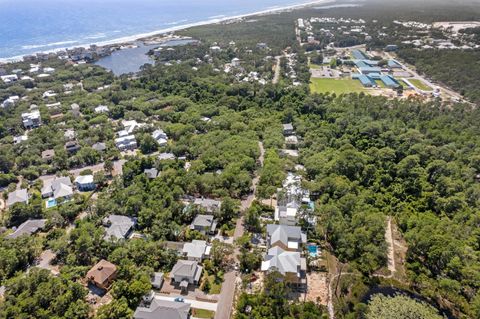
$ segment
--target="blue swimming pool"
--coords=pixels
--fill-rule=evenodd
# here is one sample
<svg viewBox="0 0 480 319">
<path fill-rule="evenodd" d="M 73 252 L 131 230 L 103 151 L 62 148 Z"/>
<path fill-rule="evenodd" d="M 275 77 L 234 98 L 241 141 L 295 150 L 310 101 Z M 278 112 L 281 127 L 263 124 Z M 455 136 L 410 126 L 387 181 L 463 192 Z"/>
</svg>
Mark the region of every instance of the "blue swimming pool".
<svg viewBox="0 0 480 319">
<path fill-rule="evenodd" d="M 56 199 L 48 199 L 46 202 L 46 208 L 49 208 L 57 206 L 57 202 Z"/>
<path fill-rule="evenodd" d="M 318 255 L 318 250 L 317 245 L 313 244 L 308 245 L 307 247 L 310 257 L 317 257 Z"/>
</svg>

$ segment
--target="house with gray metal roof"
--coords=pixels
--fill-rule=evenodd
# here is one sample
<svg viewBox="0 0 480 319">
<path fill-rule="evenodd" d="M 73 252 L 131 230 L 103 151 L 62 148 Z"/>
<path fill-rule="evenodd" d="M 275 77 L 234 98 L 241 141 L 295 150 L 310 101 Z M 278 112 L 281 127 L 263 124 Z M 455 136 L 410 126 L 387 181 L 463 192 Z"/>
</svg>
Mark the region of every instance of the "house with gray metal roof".
<svg viewBox="0 0 480 319">
<path fill-rule="evenodd" d="M 69 176 L 62 177 L 55 177 L 53 180 L 45 181 L 43 187 L 41 191 L 42 197 L 45 198 L 52 197 L 56 199 L 62 198 L 67 199 L 71 198 L 73 195 L 73 186 Z"/>
<path fill-rule="evenodd" d="M 150 179 L 154 179 L 157 178 L 158 174 L 158 170 L 155 168 L 151 168 L 149 169 L 145 169 L 144 172 L 146 176 Z"/>
<path fill-rule="evenodd" d="M 131 233 L 136 223 L 136 219 L 128 216 L 116 215 L 111 215 L 104 218 L 102 222 L 105 227 L 105 234 L 104 239 L 111 239 L 113 238 L 118 240 L 122 239 L 126 239 Z"/>
<path fill-rule="evenodd" d="M 173 282 L 179 285 L 182 290 L 187 290 L 189 285 L 198 285 L 201 277 L 203 268 L 199 266 L 197 261 L 185 260 L 178 260 L 172 269 L 170 273 L 170 277 Z"/>
<path fill-rule="evenodd" d="M 190 243 L 185 243 L 182 251 L 184 256 L 189 260 L 201 262 L 202 260 L 206 258 L 210 255 L 211 245 L 207 244 L 207 242 L 202 240 L 192 240 L 192 242 Z"/>
<path fill-rule="evenodd" d="M 160 289 L 161 288 L 164 281 L 164 274 L 161 272 L 155 272 L 151 278 L 151 282 L 152 288 L 156 289 Z"/>
<path fill-rule="evenodd" d="M 28 204 L 29 197 L 27 189 L 18 189 L 20 190 L 15 190 L 15 191 L 8 194 L 8 197 L 6 202 L 6 206 L 9 207 L 17 203 L 23 203 Z"/>
<path fill-rule="evenodd" d="M 217 200 L 206 198 L 195 198 L 193 204 L 205 210 L 205 212 L 209 213 L 213 213 L 219 210 L 221 207 L 222 202 Z"/>
<path fill-rule="evenodd" d="M 299 252 L 286 251 L 280 247 L 274 247 L 269 249 L 264 261 L 262 261 L 261 270 L 266 272 L 273 271 L 277 271 L 284 276 L 285 281 L 290 284 L 293 284 L 297 289 L 303 285 L 306 285 L 305 275 L 306 269 L 306 259 L 302 257 Z"/>
<path fill-rule="evenodd" d="M 214 233 L 216 229 L 217 223 L 215 220 L 213 215 L 204 215 L 200 214 L 195 217 L 195 218 L 190 226 L 190 229 L 198 231 L 203 234 L 210 234 Z"/>
<path fill-rule="evenodd" d="M 31 235 L 44 228 L 46 224 L 47 219 L 31 219 L 33 220 L 28 220 L 23 223 L 12 233 L 6 236 L 6 238 L 10 239 L 14 239 L 19 237 L 23 235 Z"/>
<path fill-rule="evenodd" d="M 181 302 L 169 301 L 165 300 L 153 299 L 151 303 L 147 306 L 142 306 L 137 308 L 133 316 L 134 319 L 188 319 L 190 316 L 190 304 Z"/>
<path fill-rule="evenodd" d="M 268 247 L 273 247 L 278 246 L 287 251 L 298 251 L 302 244 L 306 243 L 307 239 L 306 234 L 302 232 L 300 227 L 296 226 L 281 225 L 273 224 L 267 224 L 267 239 Z"/>
</svg>

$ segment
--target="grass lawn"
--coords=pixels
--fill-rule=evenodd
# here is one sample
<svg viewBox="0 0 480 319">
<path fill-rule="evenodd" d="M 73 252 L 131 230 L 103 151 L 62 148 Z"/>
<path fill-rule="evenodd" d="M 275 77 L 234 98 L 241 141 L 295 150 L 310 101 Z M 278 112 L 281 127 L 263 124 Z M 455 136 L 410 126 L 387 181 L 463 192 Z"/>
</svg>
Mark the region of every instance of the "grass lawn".
<svg viewBox="0 0 480 319">
<path fill-rule="evenodd" d="M 192 316 L 198 318 L 200 318 L 213 319 L 215 315 L 215 312 L 208 310 L 192 308 Z"/>
<path fill-rule="evenodd" d="M 341 79 L 319 78 L 311 78 L 310 89 L 312 93 L 334 93 L 338 94 L 347 93 L 355 93 L 366 92 L 366 90 L 358 80 L 348 79 Z"/>
<path fill-rule="evenodd" d="M 221 290 L 221 283 L 216 283 L 215 280 L 215 276 L 213 275 L 211 275 L 207 277 L 208 282 L 209 280 L 210 286 L 209 294 L 220 294 Z"/>
<path fill-rule="evenodd" d="M 379 80 L 375 80 L 376 83 L 378 87 L 382 88 L 386 88 L 385 83 L 384 85 L 383 81 Z"/>
<path fill-rule="evenodd" d="M 310 69 L 321 69 L 322 67 L 322 66 L 315 64 L 310 63 L 309 66 Z"/>
<path fill-rule="evenodd" d="M 410 82 L 417 88 L 424 91 L 432 91 L 433 89 L 429 86 L 427 85 L 422 81 L 418 79 L 409 79 L 409 83 Z"/>
</svg>

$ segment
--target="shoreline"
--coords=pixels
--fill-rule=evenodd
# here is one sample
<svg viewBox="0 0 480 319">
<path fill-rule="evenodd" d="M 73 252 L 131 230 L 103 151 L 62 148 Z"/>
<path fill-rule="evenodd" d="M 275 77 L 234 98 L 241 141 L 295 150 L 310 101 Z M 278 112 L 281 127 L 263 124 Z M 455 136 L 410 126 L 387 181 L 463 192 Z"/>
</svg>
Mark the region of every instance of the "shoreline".
<svg viewBox="0 0 480 319">
<path fill-rule="evenodd" d="M 54 53 L 68 49 L 79 48 L 89 48 L 92 44 L 101 47 L 120 45 L 138 41 L 145 41 L 152 37 L 156 37 L 170 33 L 195 27 L 226 22 L 232 20 L 236 20 L 254 16 L 273 14 L 287 11 L 296 10 L 321 4 L 333 3 L 337 0 L 313 0 L 304 3 L 278 7 L 274 7 L 254 12 L 232 16 L 218 16 L 218 18 L 214 17 L 209 19 L 182 25 L 175 26 L 168 28 L 117 38 L 115 39 L 76 45 L 75 46 L 58 48 L 47 50 L 42 50 L 27 54 L 12 57 L 0 58 L 0 63 L 14 63 L 23 61 L 23 56 L 34 55 L 41 53 Z"/>
</svg>

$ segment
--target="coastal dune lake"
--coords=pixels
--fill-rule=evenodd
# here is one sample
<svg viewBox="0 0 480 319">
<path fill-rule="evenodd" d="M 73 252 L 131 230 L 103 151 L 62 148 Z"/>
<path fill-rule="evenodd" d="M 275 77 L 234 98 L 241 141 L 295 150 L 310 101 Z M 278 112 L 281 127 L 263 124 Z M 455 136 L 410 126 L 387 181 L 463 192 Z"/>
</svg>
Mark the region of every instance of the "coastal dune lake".
<svg viewBox="0 0 480 319">
<path fill-rule="evenodd" d="M 55 50 L 95 43 L 100 45 L 126 39 L 133 40 L 135 36 L 156 31 L 166 31 L 185 26 L 193 25 L 209 21 L 213 22 L 226 17 L 248 14 L 266 10 L 314 2 L 305 0 L 190 0 L 85 0 L 81 1 L 67 0 L 0 0 L 0 59 L 16 57 L 43 51 Z"/>
<path fill-rule="evenodd" d="M 159 47 L 170 47 L 184 45 L 195 41 L 196 40 L 181 39 L 179 40 L 171 40 L 159 45 L 160 44 L 148 45 L 144 45 L 140 42 L 135 43 L 138 47 L 114 51 L 111 55 L 101 58 L 96 64 L 112 71 L 115 75 L 119 75 L 136 72 L 145 64 L 153 64 L 153 59 L 146 54 L 150 50 Z"/>
</svg>

